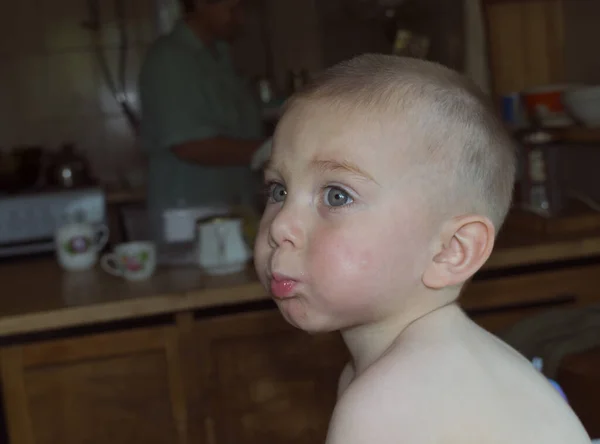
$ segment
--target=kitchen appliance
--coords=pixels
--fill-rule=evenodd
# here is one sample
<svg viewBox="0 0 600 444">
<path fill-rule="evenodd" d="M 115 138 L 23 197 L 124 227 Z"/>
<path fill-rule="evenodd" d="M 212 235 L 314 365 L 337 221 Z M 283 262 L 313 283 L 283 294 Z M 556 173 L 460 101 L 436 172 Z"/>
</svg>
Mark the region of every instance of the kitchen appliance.
<svg viewBox="0 0 600 444">
<path fill-rule="evenodd" d="M 51 156 L 50 164 L 46 173 L 47 174 L 46 181 L 47 185 L 54 187 L 66 188 L 70 188 L 86 186 L 91 186 L 93 181 L 91 174 L 91 169 L 86 159 L 81 155 L 77 153 L 73 145 L 68 144 L 63 146 L 59 152 Z"/>
<path fill-rule="evenodd" d="M 82 189 L 40 190 L 15 194 L 0 195 L 0 258 L 5 258 L 38 253 L 51 252 L 55 250 L 54 237 L 56 230 L 65 222 L 75 220 L 92 224 L 101 224 L 106 222 L 106 199 L 102 190 L 98 188 L 80 188 Z"/>
<path fill-rule="evenodd" d="M 0 193 L 15 193 L 35 186 L 40 183 L 42 172 L 44 155 L 42 147 L 36 146 L 20 146 L 14 148 L 8 152 L 0 152 Z"/>
</svg>

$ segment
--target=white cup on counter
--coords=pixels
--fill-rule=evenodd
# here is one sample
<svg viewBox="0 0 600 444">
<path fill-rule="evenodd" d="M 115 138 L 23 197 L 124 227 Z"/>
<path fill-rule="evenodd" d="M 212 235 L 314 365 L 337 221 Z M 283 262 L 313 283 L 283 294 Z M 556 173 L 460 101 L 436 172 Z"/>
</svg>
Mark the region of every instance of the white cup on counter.
<svg viewBox="0 0 600 444">
<path fill-rule="evenodd" d="M 104 271 L 112 275 L 123 278 L 130 281 L 139 281 L 147 279 L 152 276 L 156 268 L 157 263 L 156 256 L 156 247 L 154 243 L 150 242 L 130 242 L 120 244 L 115 247 L 112 253 L 105 254 L 101 259 L 100 264 Z"/>
<path fill-rule="evenodd" d="M 103 249 L 107 242 L 109 237 L 109 229 L 104 225 L 94 225 L 89 223 L 81 222 L 79 223 L 70 223 L 58 228 L 55 234 L 55 248 L 58 261 L 63 268 L 68 271 L 81 271 L 91 269 L 97 263 L 99 252 Z"/>
</svg>

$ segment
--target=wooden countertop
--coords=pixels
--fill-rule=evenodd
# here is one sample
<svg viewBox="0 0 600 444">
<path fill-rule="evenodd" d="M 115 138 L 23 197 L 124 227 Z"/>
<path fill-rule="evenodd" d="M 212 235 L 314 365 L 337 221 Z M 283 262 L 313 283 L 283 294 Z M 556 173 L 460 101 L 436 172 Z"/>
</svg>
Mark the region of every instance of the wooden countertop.
<svg viewBox="0 0 600 444">
<path fill-rule="evenodd" d="M 159 268 L 153 277 L 145 281 L 131 282 L 109 275 L 97 267 L 93 270 L 73 273 L 64 272 L 54 260 L 49 259 L 19 261 L 0 266 L 0 283 L 1 287 L 0 308 L 0 337 L 4 336 L 144 317 L 267 299 L 267 295 L 250 267 L 243 273 L 222 277 L 205 276 L 198 267 Z"/>
<path fill-rule="evenodd" d="M 502 231 L 491 256 L 483 268 L 487 270 L 520 266 L 548 262 L 574 259 L 600 255 L 600 226 L 596 229 L 582 232 L 551 235 L 533 232 L 509 230 Z"/>
<path fill-rule="evenodd" d="M 207 277 L 196 267 L 159 269 L 150 280 L 134 283 L 125 281 L 107 274 L 98 269 L 76 273 L 63 272 L 52 258 L 19 260 L 0 265 L 0 337 L 21 334 L 157 315 L 264 300 L 268 297 L 258 282 L 251 265 L 245 272 L 225 277 Z M 486 265 L 486 270 L 597 255 L 600 255 L 600 228 L 584 235 L 548 236 L 511 232 L 502 233 L 494 253 Z"/>
</svg>

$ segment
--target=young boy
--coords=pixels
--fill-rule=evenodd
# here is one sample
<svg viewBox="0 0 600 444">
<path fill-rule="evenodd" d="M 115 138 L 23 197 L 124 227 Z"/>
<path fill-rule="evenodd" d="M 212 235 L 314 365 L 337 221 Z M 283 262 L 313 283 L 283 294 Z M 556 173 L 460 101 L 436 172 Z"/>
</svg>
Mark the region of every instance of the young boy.
<svg viewBox="0 0 600 444">
<path fill-rule="evenodd" d="M 562 398 L 525 358 L 469 320 L 456 303 L 462 287 L 487 260 L 510 204 L 516 166 L 514 145 L 478 90 L 459 74 L 433 63 L 385 55 L 364 55 L 334 67 L 289 103 L 274 137 L 272 156 L 265 170 L 268 198 L 255 248 L 256 267 L 262 283 L 270 290 L 287 322 L 310 333 L 340 330 L 353 358 L 340 377 L 338 402 L 331 421 L 327 442 L 331 444 L 446 443 L 577 444 L 590 442 L 582 426 Z"/>
</svg>

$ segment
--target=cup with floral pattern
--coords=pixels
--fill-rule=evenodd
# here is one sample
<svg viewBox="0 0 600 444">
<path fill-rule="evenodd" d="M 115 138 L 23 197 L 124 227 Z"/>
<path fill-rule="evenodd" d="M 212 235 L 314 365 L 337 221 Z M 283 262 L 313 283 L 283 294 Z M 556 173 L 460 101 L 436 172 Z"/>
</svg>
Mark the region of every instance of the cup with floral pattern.
<svg viewBox="0 0 600 444">
<path fill-rule="evenodd" d="M 105 246 L 108 240 L 109 234 L 108 226 L 83 222 L 65 224 L 57 229 L 55 236 L 55 251 L 60 265 L 65 269 L 69 271 L 76 271 L 87 270 L 93 267 L 97 262 L 99 253 Z"/>
<path fill-rule="evenodd" d="M 112 253 L 107 254 L 103 256 L 100 263 L 103 269 L 108 273 L 118 277 L 122 277 L 128 280 L 135 281 L 143 280 L 149 278 L 154 272 L 156 268 L 156 248 L 153 242 L 130 242 L 117 245 Z"/>
</svg>

